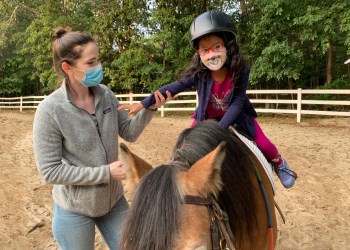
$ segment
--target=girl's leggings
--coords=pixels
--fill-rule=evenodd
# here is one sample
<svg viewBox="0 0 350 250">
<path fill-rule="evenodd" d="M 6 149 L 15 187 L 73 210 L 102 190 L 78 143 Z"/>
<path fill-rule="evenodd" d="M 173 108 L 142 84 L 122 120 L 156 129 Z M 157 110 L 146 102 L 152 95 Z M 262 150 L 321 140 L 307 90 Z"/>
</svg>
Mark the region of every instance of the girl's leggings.
<svg viewBox="0 0 350 250">
<path fill-rule="evenodd" d="M 266 157 L 270 160 L 272 160 L 279 156 L 279 153 L 276 147 L 266 136 L 263 132 L 261 128 L 255 118 L 253 118 L 254 123 L 256 131 L 256 135 L 253 138 L 258 147 Z"/>
</svg>

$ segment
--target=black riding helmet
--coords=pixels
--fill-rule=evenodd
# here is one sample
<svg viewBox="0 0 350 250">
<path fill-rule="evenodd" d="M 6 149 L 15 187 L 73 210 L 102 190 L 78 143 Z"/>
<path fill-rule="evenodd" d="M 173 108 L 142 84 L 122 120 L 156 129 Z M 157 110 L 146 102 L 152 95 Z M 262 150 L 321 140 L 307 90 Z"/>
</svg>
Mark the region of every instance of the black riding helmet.
<svg viewBox="0 0 350 250">
<path fill-rule="evenodd" d="M 233 26 L 231 22 L 230 17 L 226 14 L 222 12 L 218 11 L 210 11 L 203 13 L 196 18 L 192 23 L 189 30 L 190 36 L 190 43 L 192 48 L 197 49 L 194 42 L 198 39 L 204 36 L 212 33 L 223 32 L 227 32 L 232 34 L 234 39 L 236 39 L 236 34 L 234 33 Z"/>
</svg>

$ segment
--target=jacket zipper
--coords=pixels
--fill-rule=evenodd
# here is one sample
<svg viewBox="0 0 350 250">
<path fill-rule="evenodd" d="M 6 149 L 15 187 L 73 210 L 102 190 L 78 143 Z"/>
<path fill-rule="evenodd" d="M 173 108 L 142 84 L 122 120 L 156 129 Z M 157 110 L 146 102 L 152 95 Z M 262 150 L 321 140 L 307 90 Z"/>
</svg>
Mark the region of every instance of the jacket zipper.
<svg viewBox="0 0 350 250">
<path fill-rule="evenodd" d="M 96 122 L 95 126 L 100 140 L 100 142 L 104 150 L 105 154 L 105 164 L 109 163 L 108 162 L 107 152 L 104 144 L 103 143 L 101 136 L 100 128 L 99 124 L 100 124 L 96 115 L 95 115 Z M 109 183 L 109 210 L 113 209 L 112 208 L 112 190 L 112 182 L 110 178 Z M 96 114 L 96 112 L 94 113 Z"/>
</svg>

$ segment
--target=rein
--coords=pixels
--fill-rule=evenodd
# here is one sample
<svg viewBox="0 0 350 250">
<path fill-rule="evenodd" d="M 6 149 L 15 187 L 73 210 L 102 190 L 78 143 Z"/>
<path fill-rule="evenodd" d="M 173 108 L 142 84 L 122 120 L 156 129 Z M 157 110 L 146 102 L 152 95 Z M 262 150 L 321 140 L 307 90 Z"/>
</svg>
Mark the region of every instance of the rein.
<svg viewBox="0 0 350 250">
<path fill-rule="evenodd" d="M 193 205 L 202 205 L 207 207 L 210 219 L 211 240 L 212 244 L 212 250 L 235 250 L 233 243 L 234 237 L 230 227 L 227 213 L 221 209 L 219 205 L 211 195 L 209 198 L 203 198 L 196 196 L 186 195 L 185 197 L 184 204 Z"/>
</svg>

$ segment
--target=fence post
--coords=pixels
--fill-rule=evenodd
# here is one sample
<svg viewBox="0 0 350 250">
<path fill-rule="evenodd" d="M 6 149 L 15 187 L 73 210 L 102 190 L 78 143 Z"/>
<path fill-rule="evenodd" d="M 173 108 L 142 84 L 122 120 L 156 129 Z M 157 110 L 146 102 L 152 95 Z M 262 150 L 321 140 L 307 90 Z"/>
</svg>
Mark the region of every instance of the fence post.
<svg viewBox="0 0 350 250">
<path fill-rule="evenodd" d="M 133 93 L 131 92 L 129 92 L 129 97 L 130 105 L 134 104 L 133 103 Z"/>
<path fill-rule="evenodd" d="M 299 88 L 297 90 L 297 122 L 299 123 L 301 122 L 301 118 L 302 102 L 302 90 L 303 89 Z"/>
<path fill-rule="evenodd" d="M 20 112 L 22 112 L 23 108 L 22 109 L 23 103 L 23 98 L 21 95 L 20 100 Z"/>
<path fill-rule="evenodd" d="M 161 116 L 163 119 L 164 115 L 164 105 L 160 107 L 161 112 Z"/>
</svg>

